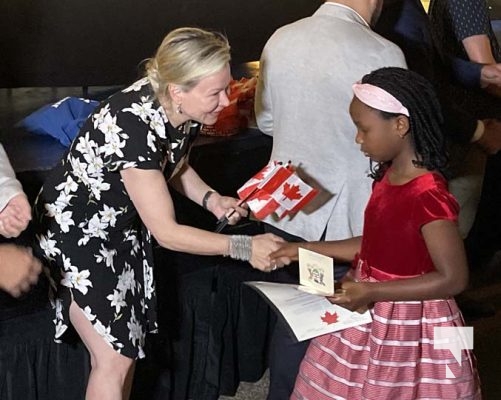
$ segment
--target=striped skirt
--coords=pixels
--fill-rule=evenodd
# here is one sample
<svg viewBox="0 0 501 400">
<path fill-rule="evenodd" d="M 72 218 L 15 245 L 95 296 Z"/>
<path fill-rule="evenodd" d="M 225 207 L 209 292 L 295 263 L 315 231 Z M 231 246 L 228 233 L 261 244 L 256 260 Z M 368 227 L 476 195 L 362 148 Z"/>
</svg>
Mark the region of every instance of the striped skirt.
<svg viewBox="0 0 501 400">
<path fill-rule="evenodd" d="M 372 311 L 373 322 L 368 324 L 321 336 L 312 341 L 302 362 L 291 399 L 327 400 L 336 399 L 358 400 L 363 399 L 391 400 L 438 399 L 481 399 L 479 380 L 474 357 L 470 350 L 461 350 L 461 364 L 457 361 L 450 350 L 434 348 L 434 327 L 457 327 L 464 326 L 463 320 L 454 299 L 448 300 L 436 300 L 376 303 Z"/>
</svg>

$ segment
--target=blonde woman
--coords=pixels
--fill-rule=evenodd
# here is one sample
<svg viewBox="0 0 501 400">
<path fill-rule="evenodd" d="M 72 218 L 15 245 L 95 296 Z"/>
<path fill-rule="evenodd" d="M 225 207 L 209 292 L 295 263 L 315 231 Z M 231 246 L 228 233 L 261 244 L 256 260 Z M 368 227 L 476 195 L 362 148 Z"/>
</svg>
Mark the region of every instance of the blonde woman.
<svg viewBox="0 0 501 400">
<path fill-rule="evenodd" d="M 180 28 L 166 35 L 155 56 L 146 63 L 146 76 L 102 103 L 88 119 L 73 142 L 67 154 L 45 183 L 36 202 L 35 222 L 38 227 L 38 252 L 50 266 L 55 292 L 56 338 L 61 337 L 71 323 L 81 337 L 90 354 L 92 367 L 87 387 L 86 399 L 128 399 L 135 359 L 144 357 L 143 347 L 146 333 L 156 329 L 152 247 L 153 238 L 162 246 L 173 250 L 206 255 L 225 255 L 250 262 L 255 269 L 272 270 L 268 254 L 277 248 L 280 239 L 272 235 L 246 236 L 230 236 L 204 231 L 177 223 L 167 181 L 176 189 L 220 218 L 234 209 L 229 223 L 236 223 L 247 211 L 237 204 L 237 199 L 221 196 L 204 182 L 187 162 L 188 151 L 202 124 L 213 124 L 224 107 L 228 105 L 227 89 L 230 81 L 230 50 L 227 40 L 219 34 L 193 28 Z"/>
</svg>

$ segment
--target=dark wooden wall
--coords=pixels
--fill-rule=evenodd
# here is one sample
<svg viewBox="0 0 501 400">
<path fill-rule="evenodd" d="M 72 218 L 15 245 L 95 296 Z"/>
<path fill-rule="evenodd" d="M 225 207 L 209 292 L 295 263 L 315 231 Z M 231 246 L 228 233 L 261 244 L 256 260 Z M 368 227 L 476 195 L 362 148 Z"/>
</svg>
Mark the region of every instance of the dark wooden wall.
<svg viewBox="0 0 501 400">
<path fill-rule="evenodd" d="M 324 1 L 318 0 L 0 0 L 0 87 L 63 86 L 90 86 L 124 84 L 134 80 L 139 74 L 138 64 L 144 59 L 151 56 L 167 32 L 179 26 L 195 26 L 224 32 L 229 38 L 233 54 L 233 62 L 237 63 L 257 60 L 266 41 L 277 27 L 311 14 Z"/>
</svg>

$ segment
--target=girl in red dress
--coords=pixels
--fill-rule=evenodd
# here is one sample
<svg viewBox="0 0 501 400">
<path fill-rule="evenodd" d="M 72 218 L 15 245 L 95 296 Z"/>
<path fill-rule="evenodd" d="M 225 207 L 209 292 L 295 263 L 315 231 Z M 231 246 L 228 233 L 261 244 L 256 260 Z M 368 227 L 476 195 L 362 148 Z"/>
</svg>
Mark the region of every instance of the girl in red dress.
<svg viewBox="0 0 501 400">
<path fill-rule="evenodd" d="M 399 68 L 384 68 L 367 75 L 353 87 L 355 95 L 350 106 L 350 114 L 357 128 L 356 141 L 363 153 L 377 164 L 371 171 L 375 180 L 372 195 L 366 208 L 363 236 L 339 241 L 299 243 L 288 243 L 271 256 L 277 258 L 297 260 L 297 247 L 303 247 L 332 257 L 339 262 L 355 260 L 353 269 L 349 272 L 330 301 L 352 310 L 363 310 L 369 307 L 373 318 L 372 323 L 317 337 L 312 341 L 302 362 L 291 399 L 389 399 L 481 399 L 479 382 L 474 359 L 463 328 L 464 322 L 453 296 L 464 290 L 468 281 L 468 270 L 463 244 L 457 228 L 458 205 L 447 189 L 447 184 L 441 172 L 447 161 L 441 126 L 440 108 L 432 86 L 418 74 Z M 436 328 L 452 327 L 453 340 L 459 340 L 460 360 L 445 346 Z"/>
</svg>

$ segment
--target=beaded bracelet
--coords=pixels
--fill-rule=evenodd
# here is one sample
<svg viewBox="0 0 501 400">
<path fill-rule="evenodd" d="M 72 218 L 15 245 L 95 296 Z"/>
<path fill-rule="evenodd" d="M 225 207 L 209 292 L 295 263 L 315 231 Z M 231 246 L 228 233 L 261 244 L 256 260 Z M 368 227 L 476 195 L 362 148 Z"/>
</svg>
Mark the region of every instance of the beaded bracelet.
<svg viewBox="0 0 501 400">
<path fill-rule="evenodd" d="M 252 237 L 245 235 L 231 235 L 230 238 L 229 245 L 228 254 L 231 258 L 239 260 L 248 261 L 252 258 Z"/>
<path fill-rule="evenodd" d="M 203 209 L 207 210 L 207 205 L 208 201 L 212 194 L 217 193 L 213 190 L 208 190 L 205 194 L 202 200 L 202 205 Z"/>
</svg>

